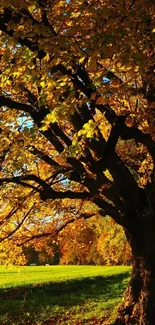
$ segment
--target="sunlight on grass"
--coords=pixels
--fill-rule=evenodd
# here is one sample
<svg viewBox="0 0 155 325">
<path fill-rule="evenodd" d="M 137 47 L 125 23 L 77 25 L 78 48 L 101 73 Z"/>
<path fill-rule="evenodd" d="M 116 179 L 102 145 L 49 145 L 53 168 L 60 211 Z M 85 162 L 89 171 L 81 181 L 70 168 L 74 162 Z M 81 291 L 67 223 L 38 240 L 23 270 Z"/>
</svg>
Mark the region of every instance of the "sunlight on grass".
<svg viewBox="0 0 155 325">
<path fill-rule="evenodd" d="M 131 268 L 122 266 L 113 267 L 93 266 L 33 266 L 29 267 L 10 267 L 6 269 L 5 267 L 0 267 L 0 288 L 1 286 L 0 297 L 1 301 L 0 308 L 0 324 L 35 324 L 37 325 L 46 324 L 50 325 L 55 324 L 67 325 L 78 324 L 94 324 L 95 320 L 101 320 L 103 324 L 108 324 L 108 319 L 114 316 L 117 310 L 117 306 L 120 302 L 122 298 L 122 294 L 126 287 L 129 280 Z M 44 322 L 49 319 L 49 323 Z"/>
<path fill-rule="evenodd" d="M 120 266 L 109 267 L 97 266 L 68 266 L 70 265 L 64 266 L 58 265 L 56 266 L 39 266 L 15 267 L 11 267 L 0 266 L 0 288 L 6 288 L 27 285 L 32 284 L 36 284 L 49 282 L 51 281 L 58 282 L 66 280 L 97 276 L 109 276 L 115 274 L 119 274 L 128 270 L 130 270 L 130 267 Z"/>
</svg>

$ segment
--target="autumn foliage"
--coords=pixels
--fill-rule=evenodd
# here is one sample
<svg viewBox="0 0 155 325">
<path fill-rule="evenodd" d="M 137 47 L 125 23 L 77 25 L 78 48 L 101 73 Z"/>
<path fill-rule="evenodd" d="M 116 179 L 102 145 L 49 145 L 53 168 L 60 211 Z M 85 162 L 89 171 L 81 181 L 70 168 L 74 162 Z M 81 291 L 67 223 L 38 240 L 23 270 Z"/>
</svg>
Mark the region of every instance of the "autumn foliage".
<svg viewBox="0 0 155 325">
<path fill-rule="evenodd" d="M 46 237 L 46 236 L 39 239 L 35 239 L 22 246 L 18 246 L 15 241 L 11 250 L 7 241 L 0 244 L 0 264 L 3 265 L 43 265 L 50 264 L 48 265 L 63 264 L 86 265 L 128 265 L 132 264 L 132 256 L 131 249 L 126 239 L 123 229 L 118 225 L 108 216 L 105 220 L 101 217 L 93 217 L 87 221 L 82 218 L 75 220 L 73 224 L 68 225 L 61 231 L 54 238 L 50 236 Z"/>
<path fill-rule="evenodd" d="M 121 227 L 114 222 L 109 216 L 105 220 L 101 217 L 93 217 L 87 221 L 82 218 L 67 226 L 56 237 L 54 241 L 51 237 L 34 240 L 24 247 L 23 248 L 23 253 L 25 257 L 25 263 L 29 265 L 34 263 L 38 265 L 43 264 L 63 264 L 86 265 L 122 265 L 120 264 L 128 265 L 132 264 L 132 256 L 130 247 L 126 240 L 124 232 Z M 19 264 L 21 261 L 17 258 L 15 263 Z M 0 255 L 0 260 L 3 264 L 3 256 Z"/>
<path fill-rule="evenodd" d="M 107 0 L 82 0 L 78 1 L 66 0 L 19 0 L 2 0 L 0 10 L 1 51 L 0 76 L 1 89 L 0 96 L 0 131 L 1 135 L 0 150 L 1 169 L 0 174 L 0 240 L 6 244 L 12 241 L 19 247 L 27 244 L 31 241 L 49 237 L 53 238 L 69 224 L 80 218 L 88 219 L 94 216 L 110 216 L 123 227 L 133 253 L 133 276 L 127 292 L 127 306 L 124 302 L 117 324 L 146 324 L 153 325 L 152 321 L 155 317 L 155 307 L 153 289 L 155 274 L 154 256 L 155 252 L 155 199 L 155 177 L 154 173 L 155 155 L 155 110 L 154 102 L 155 92 L 154 71 L 155 67 L 154 54 L 154 3 L 150 0 L 115 1 Z"/>
</svg>

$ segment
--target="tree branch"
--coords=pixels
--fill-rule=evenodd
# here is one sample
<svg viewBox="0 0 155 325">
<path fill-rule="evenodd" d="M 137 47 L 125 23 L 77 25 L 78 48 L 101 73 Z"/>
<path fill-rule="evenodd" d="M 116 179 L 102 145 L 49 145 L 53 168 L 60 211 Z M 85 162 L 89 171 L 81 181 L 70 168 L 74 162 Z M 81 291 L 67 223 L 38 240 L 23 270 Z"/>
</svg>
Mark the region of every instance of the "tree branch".
<svg viewBox="0 0 155 325">
<path fill-rule="evenodd" d="M 53 230 L 55 231 L 52 231 L 44 233 L 34 235 L 29 238 L 28 237 L 25 241 L 21 241 L 23 242 L 17 245 L 17 246 L 21 246 L 33 240 L 38 239 L 44 237 L 48 237 L 50 236 L 54 238 L 55 237 L 64 229 L 65 229 L 66 226 L 72 223 L 76 220 L 81 219 L 81 218 L 88 219 L 94 216 L 94 214 L 83 214 L 81 215 L 77 218 L 72 218 L 68 220 L 56 229 Z"/>
<path fill-rule="evenodd" d="M 22 11 L 17 13 L 7 8 L 4 8 L 4 13 L 0 15 L 0 30 L 4 32 L 6 34 L 11 37 L 14 37 L 15 30 L 11 29 L 9 30 L 7 26 L 10 21 L 14 21 L 17 23 L 19 23 L 21 19 L 25 18 L 27 19 L 28 17 L 31 21 L 33 26 L 34 25 L 43 25 L 44 27 L 44 24 L 38 22 L 30 13 L 30 12 L 23 8 L 20 10 Z M 45 57 L 46 53 L 44 50 L 40 50 L 38 45 L 35 39 L 35 42 L 30 41 L 27 36 L 24 38 L 19 36 L 17 38 L 17 42 L 25 46 L 31 50 L 33 52 L 37 51 L 38 53 L 38 58 L 41 59 L 44 57 Z M 52 31 L 53 33 L 53 29 L 51 29 Z"/>
<path fill-rule="evenodd" d="M 53 35 L 57 36 L 57 34 L 55 30 L 54 29 L 53 24 L 52 26 L 50 22 L 49 24 L 49 21 L 47 17 L 46 11 L 46 7 L 47 1 L 43 0 L 38 0 L 38 1 L 41 11 L 42 18 L 42 22 L 43 22 L 45 26 L 49 27 L 52 31 L 53 33 Z"/>
<path fill-rule="evenodd" d="M 42 125 L 42 122 L 46 116 L 50 112 L 47 108 L 42 107 L 40 111 L 35 109 L 33 106 L 26 104 L 20 103 L 11 99 L 11 98 L 3 96 L 0 96 L 0 103 L 1 107 L 6 106 L 10 108 L 23 111 L 29 113 L 31 117 L 35 123 L 38 127 L 39 129 Z M 59 127 L 55 124 L 51 124 L 49 129 L 45 131 L 40 131 L 53 145 L 58 152 L 62 152 L 64 150 L 64 146 L 63 145 L 58 138 L 57 135 L 61 136 L 65 143 L 70 144 L 72 144 L 70 140 Z"/>
<path fill-rule="evenodd" d="M 125 125 L 123 127 L 123 130 L 121 134 L 121 138 L 124 140 L 134 139 L 135 140 L 140 143 L 141 143 L 146 146 L 151 155 L 155 165 L 155 140 L 154 142 L 149 134 L 145 134 L 140 130 L 136 128 L 132 127 L 129 127 Z"/>
<path fill-rule="evenodd" d="M 29 187 L 34 188 L 32 189 L 37 190 L 37 188 L 32 185 L 29 184 L 24 182 L 25 181 L 34 181 L 40 185 L 41 187 L 46 188 L 48 187 L 50 190 L 50 186 L 47 183 L 37 176 L 32 174 L 32 175 L 30 174 L 28 175 L 18 176 L 10 178 L 4 178 L 0 179 L 0 185 L 4 184 L 5 183 L 14 183 Z M 40 191 L 38 188 L 38 192 Z"/>
<path fill-rule="evenodd" d="M 30 147 L 32 148 L 28 148 L 28 151 L 35 155 L 37 155 L 41 160 L 45 161 L 48 165 L 58 167 L 60 167 L 60 165 L 49 156 L 45 154 L 44 153 L 33 146 Z"/>
<path fill-rule="evenodd" d="M 12 98 L 6 97 L 2 95 L 1 97 L 0 95 L 0 107 L 5 106 L 11 108 L 12 108 L 26 112 L 30 114 L 31 116 L 33 109 L 34 108 L 30 105 L 22 103 L 20 103 L 11 99 Z"/>
<path fill-rule="evenodd" d="M 14 183 L 25 186 L 26 187 L 30 187 L 39 192 L 42 200 L 45 201 L 48 199 L 57 199 L 61 198 L 61 199 L 65 198 L 76 199 L 76 198 L 81 199 L 89 199 L 90 197 L 90 193 L 85 191 L 83 192 L 73 192 L 69 190 L 69 191 L 60 192 L 54 191 L 48 183 L 35 175 L 28 175 L 24 176 L 20 176 L 9 178 L 0 179 L 0 185 L 1 185 L 5 183 Z M 34 181 L 38 183 L 42 188 L 43 189 L 41 189 L 30 184 L 23 182 L 25 181 Z"/>
<path fill-rule="evenodd" d="M 16 232 L 17 232 L 17 231 L 22 225 L 27 217 L 34 207 L 36 203 L 35 202 L 32 206 L 26 213 L 21 221 L 15 229 L 3 238 L 0 238 L 0 242 L 2 242 L 10 237 Z"/>
<path fill-rule="evenodd" d="M 44 202 L 45 201 L 48 199 L 62 199 L 66 198 L 71 199 L 90 199 L 91 196 L 89 192 L 83 191 L 85 192 L 73 192 L 69 190 L 68 191 L 60 192 L 55 191 L 51 189 L 50 191 L 44 190 L 40 192 L 41 198 Z"/>
<path fill-rule="evenodd" d="M 115 207 L 103 200 L 103 198 L 98 196 L 99 197 L 94 197 L 92 201 L 99 207 L 102 209 L 102 214 L 107 215 L 112 216 L 117 223 L 121 224 L 122 220 L 122 218 L 120 214 L 116 209 Z"/>
</svg>

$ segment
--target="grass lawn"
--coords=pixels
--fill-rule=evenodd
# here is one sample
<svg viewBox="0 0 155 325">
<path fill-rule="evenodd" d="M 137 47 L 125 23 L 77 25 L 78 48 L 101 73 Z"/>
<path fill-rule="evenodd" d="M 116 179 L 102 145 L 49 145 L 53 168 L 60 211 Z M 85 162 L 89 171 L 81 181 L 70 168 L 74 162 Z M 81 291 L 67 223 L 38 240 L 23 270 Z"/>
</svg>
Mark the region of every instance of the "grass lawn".
<svg viewBox="0 0 155 325">
<path fill-rule="evenodd" d="M 0 265 L 0 325 L 17 325 L 28 324 L 39 325 L 55 325 L 59 324 L 63 325 L 106 324 L 110 325 L 116 314 L 118 304 L 121 302 L 123 292 L 127 286 L 130 276 L 131 267 L 119 266 L 112 267 L 94 266 L 40 266 L 18 267 L 10 267 L 6 268 Z"/>
</svg>

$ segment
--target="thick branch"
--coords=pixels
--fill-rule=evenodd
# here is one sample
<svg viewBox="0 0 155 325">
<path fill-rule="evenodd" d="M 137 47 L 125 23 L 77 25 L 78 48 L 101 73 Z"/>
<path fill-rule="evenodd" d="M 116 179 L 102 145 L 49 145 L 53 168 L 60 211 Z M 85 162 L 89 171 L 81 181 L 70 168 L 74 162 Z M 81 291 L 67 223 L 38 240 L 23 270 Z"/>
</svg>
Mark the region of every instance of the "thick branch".
<svg viewBox="0 0 155 325">
<path fill-rule="evenodd" d="M 49 156 L 43 153 L 43 152 L 32 146 L 30 146 L 32 147 L 27 149 L 33 154 L 36 155 L 41 159 L 47 163 L 47 164 L 51 166 L 60 167 L 60 165 Z"/>
<path fill-rule="evenodd" d="M 66 75 L 70 76 L 72 81 L 75 88 L 81 90 L 89 99 L 94 89 L 92 90 L 88 85 L 87 87 L 85 82 L 81 82 L 83 81 L 80 76 L 78 74 L 78 72 L 74 73 L 73 74 L 71 69 L 68 69 L 61 64 L 59 64 L 52 67 L 51 72 L 51 74 L 58 72 L 58 71 L 65 75 Z M 88 79 L 88 83 L 90 86 L 90 79 Z"/>
<path fill-rule="evenodd" d="M 66 198 L 73 199 L 89 199 L 90 197 L 90 196 L 89 192 L 83 191 L 85 192 L 73 192 L 69 190 L 70 191 L 58 192 L 51 189 L 50 191 L 45 190 L 41 191 L 40 196 L 41 194 L 41 198 L 44 202 L 45 201 L 48 199 L 62 199 Z"/>
<path fill-rule="evenodd" d="M 149 134 L 145 134 L 140 130 L 136 128 L 132 127 L 128 127 L 125 125 L 124 124 L 123 130 L 121 134 L 121 138 L 124 140 L 134 139 L 135 140 L 140 143 L 141 143 L 146 146 L 151 155 L 154 162 L 155 165 L 155 140 L 154 142 Z"/>
<path fill-rule="evenodd" d="M 129 127 L 124 123 L 123 122 L 120 134 L 120 137 L 125 140 L 133 139 L 140 143 L 144 144 L 146 146 L 152 157 L 155 164 L 155 143 L 152 139 L 150 135 L 148 134 L 143 133 L 142 131 L 134 127 Z M 112 125 L 118 120 L 119 122 L 119 119 L 123 118 L 123 116 L 119 116 L 119 118 L 114 111 L 113 111 L 109 105 L 96 105 L 96 106 L 100 111 L 105 113 L 105 116 L 109 123 Z"/>
<path fill-rule="evenodd" d="M 33 107 L 31 105 L 27 104 L 20 103 L 9 98 L 4 96 L 0 96 L 0 107 L 5 106 L 11 108 L 12 108 L 26 112 L 30 114 L 30 116 L 33 110 Z"/>
<path fill-rule="evenodd" d="M 25 186 L 26 187 L 30 187 L 39 192 L 40 192 L 41 199 L 45 201 L 48 199 L 56 199 L 61 198 L 61 199 L 65 198 L 76 199 L 76 198 L 81 199 L 85 199 L 90 198 L 90 193 L 85 191 L 83 192 L 76 192 L 68 191 L 60 192 L 54 191 L 48 183 L 35 175 L 27 175 L 25 176 L 21 176 L 9 178 L 6 178 L 0 179 L 0 185 L 4 184 L 5 183 L 14 183 Z M 34 181 L 38 183 L 42 188 L 42 189 L 39 188 L 25 182 L 26 181 Z"/>
<path fill-rule="evenodd" d="M 117 223 L 121 224 L 122 219 L 121 216 L 114 206 L 113 206 L 105 201 L 104 200 L 102 197 L 95 197 L 92 201 L 100 208 L 102 209 L 102 213 L 105 215 L 107 215 L 112 216 Z"/>
<path fill-rule="evenodd" d="M 28 104 L 18 103 L 20 102 L 15 101 L 10 98 L 4 96 L 0 96 L 0 105 L 2 106 L 6 106 L 10 108 L 23 111 L 29 113 L 31 117 L 35 123 L 38 127 L 39 129 L 42 125 L 42 122 L 46 116 L 49 112 L 49 110 L 43 107 L 40 111 L 36 110 L 35 109 L 34 107 Z M 70 140 L 59 127 L 55 124 L 51 124 L 49 129 L 45 131 L 40 131 L 53 145 L 58 152 L 62 152 L 64 150 L 64 146 L 63 145 L 60 141 L 56 135 L 61 136 L 62 140 L 68 145 L 72 143 L 71 142 Z"/>
<path fill-rule="evenodd" d="M 25 181 L 34 181 L 40 185 L 40 186 L 44 188 L 48 187 L 50 188 L 48 184 L 43 180 L 37 176 L 32 174 L 32 175 L 19 176 L 8 178 L 4 178 L 0 179 L 0 185 L 4 184 L 5 183 L 14 183 L 19 184 L 25 186 L 32 187 L 32 188 L 37 190 L 38 189 L 34 187 L 29 184 L 25 183 Z M 39 189 L 38 190 L 39 192 Z"/>
<path fill-rule="evenodd" d="M 7 8 L 5 8 L 4 11 L 4 13 L 0 15 L 0 30 L 4 32 L 6 34 L 11 37 L 14 37 L 15 30 L 11 29 L 9 30 L 7 26 L 10 21 L 14 21 L 17 24 L 19 24 L 21 19 L 25 18 L 26 20 L 29 19 L 31 20 L 33 26 L 34 25 L 45 26 L 44 24 L 37 21 L 30 13 L 30 12 L 23 8 L 22 10 L 21 8 L 21 12 L 16 13 L 11 10 Z M 28 37 L 23 38 L 23 37 L 18 36 L 17 38 L 17 42 L 21 44 L 23 47 L 23 45 L 30 49 L 33 52 L 38 51 L 38 58 L 42 59 L 46 54 L 47 53 L 43 50 L 40 50 L 36 40 L 33 42 L 28 39 Z M 52 34 L 53 33 L 55 33 L 53 28 L 51 27 Z"/>
</svg>

